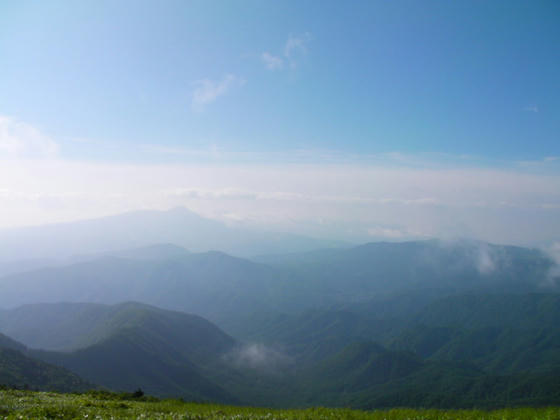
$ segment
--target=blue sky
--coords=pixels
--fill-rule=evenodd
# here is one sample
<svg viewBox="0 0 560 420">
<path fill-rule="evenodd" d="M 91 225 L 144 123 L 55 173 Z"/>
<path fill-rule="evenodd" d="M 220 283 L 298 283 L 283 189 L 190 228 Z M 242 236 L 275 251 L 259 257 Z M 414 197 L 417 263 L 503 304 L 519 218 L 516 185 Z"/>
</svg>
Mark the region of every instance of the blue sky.
<svg viewBox="0 0 560 420">
<path fill-rule="evenodd" d="M 134 148 L 146 144 L 191 149 L 221 148 L 231 152 L 324 149 L 353 153 L 431 152 L 511 159 L 536 159 L 560 154 L 560 88 L 558 78 L 560 71 L 560 6 L 557 2 L 415 1 L 381 2 L 250 2 L 167 1 L 159 4 L 138 1 L 30 2 L 3 2 L 0 24 L 0 46 L 2 53 L 0 112 L 34 124 L 65 145 L 62 153 L 68 157 L 109 159 L 135 157 Z M 224 91 L 197 109 L 191 105 L 195 89 L 204 79 L 215 87 L 225 83 Z M 92 150 L 71 143 L 72 138 L 121 145 L 124 155 Z M 281 68 L 267 69 L 263 54 L 273 57 Z M 289 40 L 296 40 L 293 47 L 286 58 Z"/>
<path fill-rule="evenodd" d="M 468 189 L 469 179 L 481 179 L 472 189 L 471 202 L 461 204 L 461 211 L 509 189 L 503 183 L 490 192 L 479 172 L 508 174 L 510 185 L 521 185 L 486 214 L 455 234 L 478 235 L 471 225 L 514 217 L 504 204 L 546 209 L 546 220 L 556 220 L 560 198 L 555 192 L 560 172 L 560 4 L 556 1 L 163 1 L 7 1 L 0 4 L 0 155 L 6 168 L 24 168 L 24 161 L 39 160 L 50 168 L 39 174 L 35 168 L 18 181 L 0 183 L 0 190 L 13 201 L 3 203 L 5 226 L 75 219 L 125 210 L 132 204 L 92 208 L 93 195 L 79 206 L 60 199 L 94 188 L 90 180 L 68 185 L 54 179 L 70 167 L 78 180 L 85 179 L 88 167 L 103 172 L 106 164 L 116 171 L 134 168 L 189 171 L 194 165 L 217 168 L 189 183 L 161 177 L 157 188 L 207 192 L 244 191 L 261 194 L 296 194 L 337 197 L 347 194 L 347 184 L 334 191 L 319 182 L 324 165 L 335 165 L 334 173 L 371 173 L 388 167 L 395 171 L 389 178 L 399 192 L 396 198 L 389 192 L 356 191 L 354 197 L 389 203 L 394 199 L 409 203 L 429 199 L 441 206 L 450 206 L 453 187 L 448 185 L 445 195 L 437 185 L 412 186 L 421 176 L 406 171 L 467 171 L 458 178 L 457 189 Z M 224 203 L 202 205 L 187 201 L 169 202 L 154 198 L 133 199 L 124 183 L 118 193 L 139 208 L 165 208 L 172 204 L 185 205 L 215 218 L 229 215 L 236 220 L 268 219 L 271 212 Z M 295 186 L 281 185 L 273 176 L 268 184 L 250 185 L 249 177 L 233 180 L 226 169 L 246 170 L 258 178 L 265 164 L 277 166 L 277 178 L 298 170 L 309 184 L 307 190 L 294 192 Z M 402 232 L 402 237 L 442 235 L 445 228 L 424 229 L 407 227 L 370 208 L 379 217 L 355 224 L 360 232 Z M 38 195 L 58 196 L 54 209 L 26 204 L 25 218 L 15 197 Z M 488 239 L 525 242 L 553 239 L 529 228 L 523 239 L 496 235 Z M 294 198 L 294 209 L 284 209 L 280 219 L 306 223 Z M 343 225 L 340 216 L 325 214 L 325 224 Z M 538 176 L 538 187 L 528 181 L 519 183 L 518 176 Z M 426 219 L 437 225 L 439 207 Z M 53 181 L 33 189 L 38 177 Z M 359 183 L 378 182 L 365 176 L 352 181 Z M 449 216 L 448 225 L 463 225 Z M 538 191 L 520 188 L 527 184 Z"/>
</svg>

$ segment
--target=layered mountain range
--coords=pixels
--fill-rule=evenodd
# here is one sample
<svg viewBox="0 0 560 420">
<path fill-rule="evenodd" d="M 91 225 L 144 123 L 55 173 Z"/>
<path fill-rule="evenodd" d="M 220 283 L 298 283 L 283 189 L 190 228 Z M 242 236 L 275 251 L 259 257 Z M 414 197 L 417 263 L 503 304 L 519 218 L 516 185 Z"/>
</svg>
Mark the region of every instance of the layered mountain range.
<svg viewBox="0 0 560 420">
<path fill-rule="evenodd" d="M 272 406 L 340 405 L 364 408 L 397 406 L 480 407 L 560 403 L 560 297 L 556 263 L 540 250 L 470 241 L 445 242 L 432 240 L 396 243 L 381 242 L 244 258 L 219 251 L 194 252 L 172 243 L 86 253 L 21 266 L 0 276 L 0 373 L 0 384 L 46 389 L 79 390 L 96 387 L 129 392 L 139 388 L 150 394 L 197 400 Z"/>
</svg>

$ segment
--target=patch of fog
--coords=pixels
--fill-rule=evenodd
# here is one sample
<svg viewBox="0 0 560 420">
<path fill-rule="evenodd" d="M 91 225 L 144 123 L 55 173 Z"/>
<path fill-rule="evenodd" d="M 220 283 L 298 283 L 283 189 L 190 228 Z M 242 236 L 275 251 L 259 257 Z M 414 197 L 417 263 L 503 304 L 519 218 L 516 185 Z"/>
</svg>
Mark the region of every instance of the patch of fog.
<svg viewBox="0 0 560 420">
<path fill-rule="evenodd" d="M 480 275 L 488 276 L 507 267 L 510 261 L 506 251 L 502 247 L 474 240 L 464 239 L 447 239 L 438 241 L 438 245 L 442 248 L 447 250 L 454 251 L 454 257 L 457 259 L 454 265 L 455 269 L 464 269 L 470 267 L 474 268 Z M 441 264 L 440 260 L 437 264 Z"/>
<path fill-rule="evenodd" d="M 560 242 L 555 242 L 549 247 L 544 249 L 544 252 L 551 258 L 552 262 L 544 281 L 541 286 L 545 288 L 555 288 L 560 287 Z"/>
<path fill-rule="evenodd" d="M 252 343 L 239 346 L 224 356 L 225 361 L 238 368 L 248 368 L 271 373 L 279 373 L 293 364 L 293 359 L 280 351 L 260 343 Z"/>
<path fill-rule="evenodd" d="M 481 275 L 487 275 L 493 273 L 497 268 L 499 264 L 499 257 L 495 249 L 491 249 L 487 243 L 477 242 L 479 243 L 475 243 L 474 256 L 474 263 L 476 268 Z"/>
</svg>

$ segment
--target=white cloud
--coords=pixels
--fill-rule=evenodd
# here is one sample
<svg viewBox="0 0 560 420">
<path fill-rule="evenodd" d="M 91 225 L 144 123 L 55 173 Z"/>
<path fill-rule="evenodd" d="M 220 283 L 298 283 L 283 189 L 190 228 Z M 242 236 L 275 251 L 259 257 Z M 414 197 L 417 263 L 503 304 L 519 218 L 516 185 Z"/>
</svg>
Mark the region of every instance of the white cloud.
<svg viewBox="0 0 560 420">
<path fill-rule="evenodd" d="M 543 158 L 536 160 L 530 160 L 520 161 L 516 162 L 518 166 L 526 169 L 533 170 L 544 171 L 548 170 L 557 171 L 560 169 L 560 158 L 556 156 L 547 156 Z"/>
<path fill-rule="evenodd" d="M 529 105 L 525 107 L 524 106 L 524 110 L 528 112 L 537 113 L 539 112 L 539 109 L 537 105 Z"/>
<path fill-rule="evenodd" d="M 289 67 L 295 68 L 299 59 L 307 54 L 308 48 L 307 46 L 311 38 L 310 33 L 306 33 L 296 36 L 290 35 L 284 46 L 282 53 L 277 55 L 267 52 L 263 52 L 261 55 L 261 59 L 266 68 L 270 70 L 279 70 L 285 68 L 285 64 L 288 63 Z"/>
<path fill-rule="evenodd" d="M 245 190 L 232 188 L 216 189 L 215 190 L 202 188 L 174 188 L 165 192 L 170 196 L 183 197 L 191 199 L 206 200 L 220 200 L 224 199 L 243 200 L 254 200 L 258 198 L 258 193 Z"/>
<path fill-rule="evenodd" d="M 291 358 L 275 349 L 259 343 L 252 343 L 237 348 L 223 356 L 225 361 L 239 367 L 246 369 L 248 368 L 266 371 L 270 373 L 279 373 L 285 371 L 286 368 L 294 362 Z"/>
<path fill-rule="evenodd" d="M 237 86 L 241 86 L 246 82 L 242 79 L 232 74 L 228 74 L 220 80 L 216 81 L 208 79 L 204 79 L 198 80 L 193 83 L 194 87 L 191 104 L 193 109 L 197 111 L 201 111 L 208 105 L 214 102 L 219 97 L 224 95 L 233 88 Z"/>
<path fill-rule="evenodd" d="M 275 56 L 267 52 L 265 52 L 261 54 L 261 58 L 266 67 L 270 70 L 278 70 L 283 68 L 284 66 L 284 61 L 281 57 Z"/>
<path fill-rule="evenodd" d="M 11 117 L 5 116 L 0 116 L 0 158 L 18 159 L 39 158 L 52 158 L 57 155 L 59 148 L 58 144 L 34 127 Z"/>
<path fill-rule="evenodd" d="M 412 205 L 435 205 L 439 203 L 437 199 L 429 197 L 422 197 L 420 198 L 383 198 L 376 200 L 378 202 L 382 204 L 391 204 Z"/>
<path fill-rule="evenodd" d="M 290 36 L 285 45 L 284 50 L 284 54 L 286 58 L 291 62 L 292 67 L 296 65 L 297 58 L 307 53 L 307 44 L 310 40 L 310 36 L 309 32 L 299 36 Z"/>
<path fill-rule="evenodd" d="M 326 204 L 330 202 L 349 203 L 356 203 L 394 205 L 394 204 L 410 206 L 438 205 L 438 200 L 431 198 L 383 198 L 346 195 L 341 194 L 333 195 L 325 195 L 314 193 L 305 194 L 286 191 L 255 191 L 231 188 L 217 189 L 213 190 L 201 188 L 175 188 L 167 191 L 166 193 L 171 196 L 180 196 L 203 200 L 213 200 L 230 199 L 257 200 L 315 202 L 321 202 Z"/>
<path fill-rule="evenodd" d="M 378 238 L 396 239 L 400 239 L 404 238 L 411 237 L 410 233 L 399 229 L 377 226 L 378 227 L 369 228 L 367 231 L 370 236 Z"/>
<path fill-rule="evenodd" d="M 223 156 L 228 155 L 220 147 L 213 145 L 208 148 L 197 148 L 173 147 L 154 144 L 146 144 L 139 147 L 141 151 L 148 153 L 152 156 L 159 155 L 179 157 L 188 159 L 190 158 L 199 160 L 201 159 L 218 160 Z"/>
</svg>

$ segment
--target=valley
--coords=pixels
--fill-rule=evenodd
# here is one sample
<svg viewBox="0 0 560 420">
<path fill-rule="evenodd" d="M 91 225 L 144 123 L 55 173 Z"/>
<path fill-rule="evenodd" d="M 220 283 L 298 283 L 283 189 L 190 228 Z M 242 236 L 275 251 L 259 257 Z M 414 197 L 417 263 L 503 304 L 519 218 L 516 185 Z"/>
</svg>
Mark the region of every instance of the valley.
<svg viewBox="0 0 560 420">
<path fill-rule="evenodd" d="M 74 384 L 76 391 L 88 386 L 128 393 L 140 388 L 150 395 L 188 400 L 275 407 L 344 406 L 365 409 L 397 407 L 494 408 L 522 405 L 560 404 L 560 293 L 549 273 L 554 263 L 540 251 L 468 241 L 449 243 L 427 241 L 397 243 L 372 243 L 358 246 L 244 259 L 217 252 L 194 253 L 175 245 L 155 245 L 88 257 L 62 265 L 9 274 L 0 278 L 0 324 L 2 356 L 5 366 L 18 366 L 24 362 L 43 366 L 52 382 L 27 377 L 22 369 L 4 379 L 3 384 L 46 390 L 68 390 L 56 383 Z"/>
</svg>

